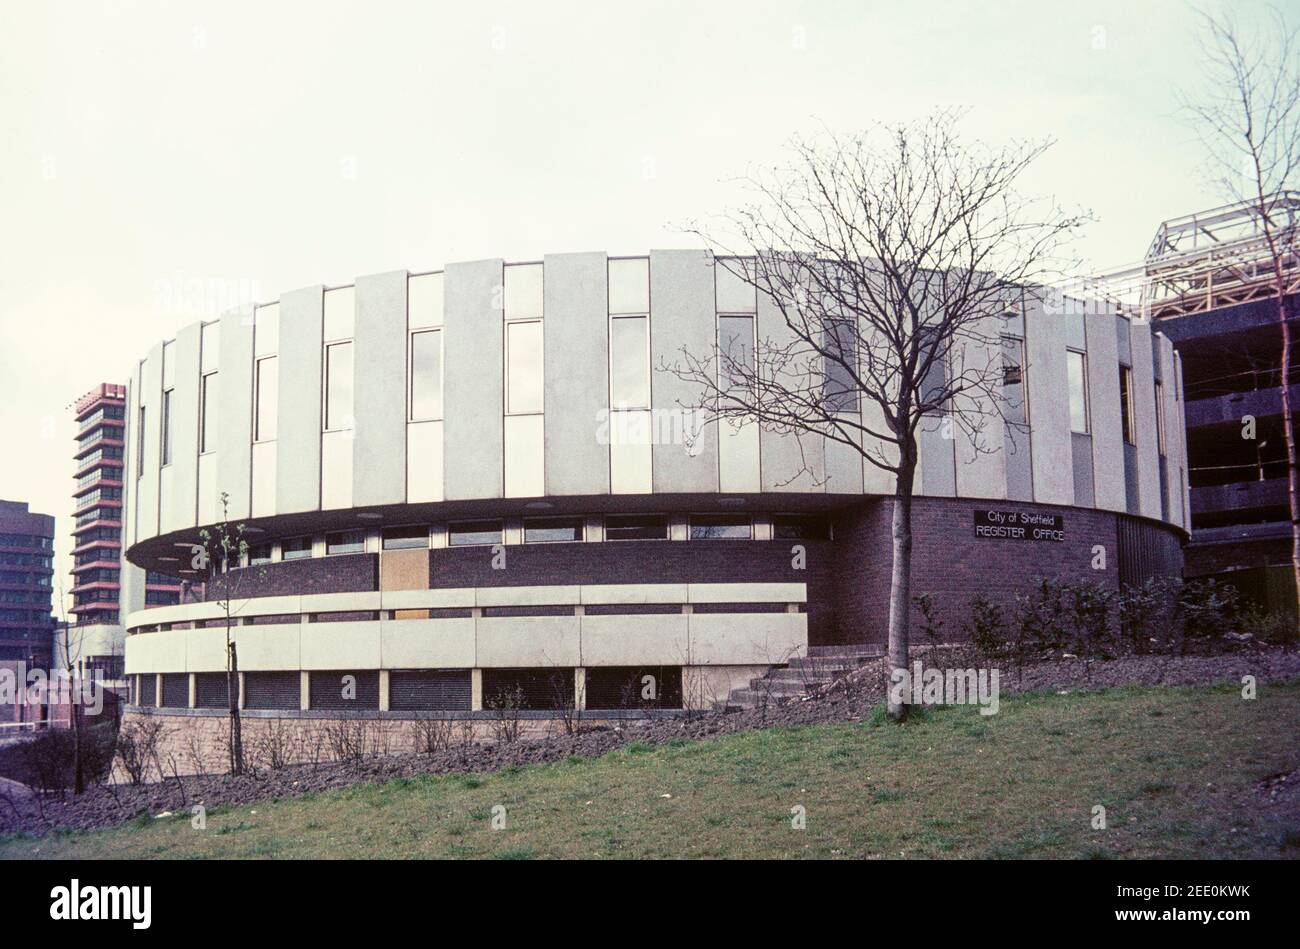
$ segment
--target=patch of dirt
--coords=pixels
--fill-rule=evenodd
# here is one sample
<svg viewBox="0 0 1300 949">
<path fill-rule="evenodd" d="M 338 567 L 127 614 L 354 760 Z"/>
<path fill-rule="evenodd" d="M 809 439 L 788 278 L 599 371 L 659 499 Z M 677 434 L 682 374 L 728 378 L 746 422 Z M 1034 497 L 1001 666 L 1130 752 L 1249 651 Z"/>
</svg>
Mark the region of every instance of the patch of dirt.
<svg viewBox="0 0 1300 949">
<path fill-rule="evenodd" d="M 84 829 L 119 824 L 143 814 L 187 812 L 192 805 L 234 805 L 426 774 L 489 772 L 512 766 L 559 761 L 571 756 L 597 757 L 632 741 L 656 746 L 677 740 L 693 741 L 752 729 L 860 721 L 871 715 L 884 697 L 885 659 L 874 660 L 808 697 L 775 702 L 764 708 L 670 719 L 630 721 L 619 727 L 584 727 L 580 733 L 507 744 L 478 743 L 455 746 L 435 754 L 409 754 L 318 765 L 298 765 L 276 770 L 257 770 L 240 776 L 220 775 L 192 776 L 139 786 L 113 785 L 94 788 L 81 796 L 35 798 L 0 789 L 0 831 L 41 834 L 56 828 Z M 1086 664 L 1081 660 L 1065 658 L 1027 664 L 1020 672 L 1002 665 L 1000 687 L 1003 692 L 1239 682 L 1244 675 L 1254 675 L 1259 684 L 1300 678 L 1300 653 L 1292 649 L 1259 649 L 1214 656 L 1170 657 L 1135 656 Z M 1294 773 L 1276 778 L 1261 794 L 1268 800 L 1300 802 L 1300 778 Z M 966 654 L 952 651 L 934 664 L 947 667 L 988 666 L 988 662 L 963 661 Z"/>
</svg>

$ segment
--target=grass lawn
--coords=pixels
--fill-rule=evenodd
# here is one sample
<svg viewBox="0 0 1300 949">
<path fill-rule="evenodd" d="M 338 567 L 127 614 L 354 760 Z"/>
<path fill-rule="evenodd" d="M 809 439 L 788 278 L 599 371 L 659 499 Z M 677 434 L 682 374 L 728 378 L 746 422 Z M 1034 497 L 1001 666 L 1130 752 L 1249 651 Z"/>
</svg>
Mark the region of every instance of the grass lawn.
<svg viewBox="0 0 1300 949">
<path fill-rule="evenodd" d="M 1256 701 L 1243 701 L 1236 687 L 1135 689 L 1004 698 L 999 715 L 983 718 L 971 707 L 936 709 L 902 728 L 880 723 L 767 730 L 656 748 L 632 745 L 606 756 L 488 774 L 426 777 L 212 811 L 202 832 L 191 828 L 190 815 L 137 821 L 111 830 L 0 838 L 0 858 L 134 858 L 573 857 L 660 858 L 673 857 L 1122 857 L 1300 856 L 1300 817 L 1294 804 L 1265 806 L 1250 789 L 1260 778 L 1300 768 L 1300 683 L 1262 687 Z M 1094 804 L 1106 806 L 1108 830 L 1092 830 L 1090 821 Z M 793 830 L 791 808 L 806 808 L 806 830 Z M 495 806 L 505 807 L 505 829 L 492 829 Z"/>
</svg>

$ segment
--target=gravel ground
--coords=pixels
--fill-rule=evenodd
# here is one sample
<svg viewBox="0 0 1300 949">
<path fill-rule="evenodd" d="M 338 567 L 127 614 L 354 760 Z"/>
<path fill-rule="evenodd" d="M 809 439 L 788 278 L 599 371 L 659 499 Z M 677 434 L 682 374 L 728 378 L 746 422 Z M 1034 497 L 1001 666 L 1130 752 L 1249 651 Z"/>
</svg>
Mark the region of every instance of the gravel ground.
<svg viewBox="0 0 1300 949">
<path fill-rule="evenodd" d="M 208 807 L 241 804 L 423 774 L 492 771 L 515 765 L 545 763 L 573 756 L 595 757 L 633 741 L 653 745 L 675 740 L 695 740 L 758 728 L 859 721 L 870 715 L 884 697 L 883 678 L 884 660 L 875 660 L 808 698 L 741 712 L 703 714 L 698 717 L 630 722 L 619 728 L 594 728 L 573 736 L 563 735 L 505 745 L 459 745 L 433 755 L 408 754 L 360 761 L 260 770 L 240 776 L 221 775 L 195 776 L 138 786 L 115 785 L 95 788 L 80 796 L 36 798 L 0 786 L 0 832 L 44 833 L 55 828 L 82 829 L 119 824 L 145 813 L 155 815 L 201 803 Z M 1137 656 L 1089 664 L 1076 659 L 1056 659 L 1026 665 L 1019 676 L 1011 669 L 1002 669 L 1000 687 L 1003 692 L 1239 682 L 1244 675 L 1254 675 L 1260 684 L 1300 678 L 1300 651 L 1258 648 L 1214 656 L 1170 657 Z M 1262 781 L 1258 793 L 1269 803 L 1293 804 L 1300 799 L 1300 771 Z M 956 653 L 946 656 L 940 666 L 969 665 Z"/>
</svg>

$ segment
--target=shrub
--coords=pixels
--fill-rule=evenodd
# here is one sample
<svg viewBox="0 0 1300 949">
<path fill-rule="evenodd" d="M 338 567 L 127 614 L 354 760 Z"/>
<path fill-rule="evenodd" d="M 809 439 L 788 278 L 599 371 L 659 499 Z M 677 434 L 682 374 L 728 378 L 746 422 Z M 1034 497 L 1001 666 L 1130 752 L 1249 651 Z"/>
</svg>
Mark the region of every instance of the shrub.
<svg viewBox="0 0 1300 949">
<path fill-rule="evenodd" d="M 1300 630 L 1294 617 L 1286 613 L 1266 613 L 1254 607 L 1241 613 L 1237 625 L 1238 631 L 1251 636 L 1258 641 L 1276 645 L 1295 644 L 1300 637 Z"/>
<path fill-rule="evenodd" d="M 1004 652 L 1007 644 L 1008 632 L 1007 624 L 1001 608 L 982 594 L 977 594 L 969 601 L 969 617 L 963 625 L 963 632 L 982 656 L 997 656 Z"/>
</svg>

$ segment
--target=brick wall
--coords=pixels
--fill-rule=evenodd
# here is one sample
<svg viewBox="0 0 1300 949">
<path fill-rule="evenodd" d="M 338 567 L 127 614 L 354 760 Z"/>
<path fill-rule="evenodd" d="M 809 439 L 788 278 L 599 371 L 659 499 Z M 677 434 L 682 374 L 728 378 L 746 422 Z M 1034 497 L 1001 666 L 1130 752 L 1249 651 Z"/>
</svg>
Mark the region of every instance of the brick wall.
<svg viewBox="0 0 1300 949">
<path fill-rule="evenodd" d="M 378 589 L 377 554 L 349 554 L 318 558 L 295 560 L 252 566 L 241 570 L 234 581 L 235 596 L 243 597 L 261 597 L 320 593 L 373 591 Z M 212 601 L 223 595 L 225 578 L 219 577 L 207 585 L 206 599 Z"/>
<path fill-rule="evenodd" d="M 1023 592 L 1034 578 L 1045 576 L 1077 581 L 1094 580 L 1118 590 L 1120 563 L 1116 520 L 1124 515 L 1086 509 L 997 501 L 974 501 L 962 499 L 918 498 L 913 501 L 912 596 L 929 593 L 943 625 L 944 638 L 960 637 L 970 599 L 979 593 L 1010 609 L 1017 592 Z M 883 642 L 887 639 L 888 603 L 891 563 L 891 499 L 880 499 L 844 515 L 836 526 L 838 544 L 842 547 L 837 578 L 837 603 L 841 627 L 854 641 Z M 974 537 L 974 511 L 979 510 L 1024 509 L 1063 516 L 1066 540 L 1060 542 L 987 539 Z M 1106 569 L 1092 569 L 1093 547 L 1102 544 L 1106 550 Z M 911 619 L 915 625 L 921 620 L 914 607 Z"/>
</svg>

